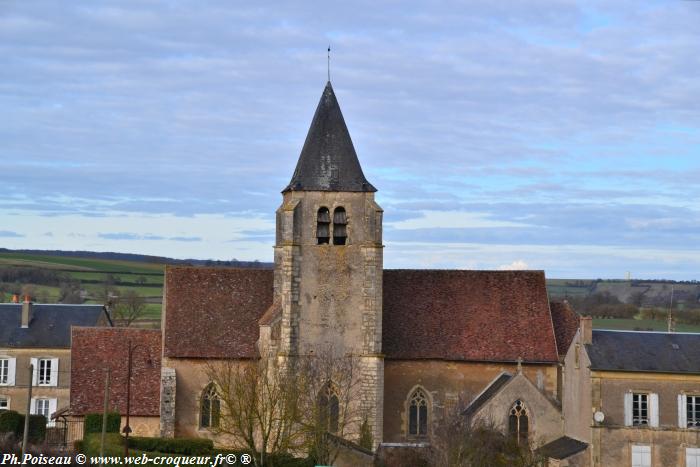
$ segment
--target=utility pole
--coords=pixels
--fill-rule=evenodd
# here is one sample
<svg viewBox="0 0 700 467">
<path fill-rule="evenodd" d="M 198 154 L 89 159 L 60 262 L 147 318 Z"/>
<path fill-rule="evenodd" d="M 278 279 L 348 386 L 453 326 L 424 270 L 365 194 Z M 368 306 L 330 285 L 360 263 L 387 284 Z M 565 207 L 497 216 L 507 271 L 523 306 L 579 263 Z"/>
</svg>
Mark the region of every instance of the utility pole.
<svg viewBox="0 0 700 467">
<path fill-rule="evenodd" d="M 29 364 L 29 378 L 27 402 L 26 409 L 24 427 L 22 447 L 22 458 L 23 460 L 27 450 L 28 441 L 29 426 L 31 407 L 32 392 L 33 376 L 34 368 L 33 364 Z"/>
<path fill-rule="evenodd" d="M 671 289 L 671 296 L 668 313 L 667 319 L 668 323 L 668 333 L 675 332 L 675 324 L 673 320 L 672 310 L 673 306 L 674 291 L 674 287 L 672 284 Z"/>
<path fill-rule="evenodd" d="M 102 465 L 102 459 L 104 455 L 104 449 L 106 432 L 107 424 L 107 417 L 109 405 L 110 378 L 110 370 L 108 367 L 106 370 L 103 411 L 102 428 L 100 446 L 100 465 Z"/>
</svg>

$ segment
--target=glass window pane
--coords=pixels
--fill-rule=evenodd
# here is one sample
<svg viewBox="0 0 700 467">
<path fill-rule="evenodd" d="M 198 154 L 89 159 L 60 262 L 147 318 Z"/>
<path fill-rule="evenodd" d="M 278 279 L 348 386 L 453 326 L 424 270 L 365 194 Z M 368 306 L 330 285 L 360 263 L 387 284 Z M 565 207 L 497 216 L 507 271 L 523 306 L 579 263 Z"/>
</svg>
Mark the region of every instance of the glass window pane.
<svg viewBox="0 0 700 467">
<path fill-rule="evenodd" d="M 409 410 L 409 434 L 415 435 L 418 434 L 417 429 L 417 417 L 418 419 L 417 406 L 413 403 L 412 403 Z"/>
<path fill-rule="evenodd" d="M 427 411 L 427 406 L 424 404 L 419 407 L 419 435 L 427 435 L 427 420 L 428 416 Z"/>
</svg>

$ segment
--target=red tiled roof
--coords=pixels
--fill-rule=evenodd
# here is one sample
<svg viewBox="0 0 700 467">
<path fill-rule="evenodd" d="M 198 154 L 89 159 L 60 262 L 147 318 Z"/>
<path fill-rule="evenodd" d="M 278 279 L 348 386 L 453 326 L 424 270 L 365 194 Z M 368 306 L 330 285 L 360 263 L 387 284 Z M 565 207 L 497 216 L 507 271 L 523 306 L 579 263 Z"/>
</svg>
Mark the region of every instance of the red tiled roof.
<svg viewBox="0 0 700 467">
<path fill-rule="evenodd" d="M 565 355 L 578 329 L 579 323 L 579 317 L 571 307 L 567 301 L 560 302 L 556 301 L 551 301 L 550 306 L 557 344 L 558 352 L 561 358 Z"/>
<path fill-rule="evenodd" d="M 111 368 L 110 408 L 119 410 L 122 414 L 126 414 L 126 389 L 129 340 L 135 346 L 132 355 L 131 401 L 130 414 L 134 416 L 159 416 L 161 359 L 161 330 L 152 330 L 128 328 L 98 328 L 72 327 L 70 404 L 71 412 L 80 415 L 103 411 L 105 368 Z"/>
<path fill-rule="evenodd" d="M 273 269 L 250 269 L 167 267 L 165 275 L 164 334 L 164 356 L 178 358 L 255 358 L 257 354 L 256 345 L 259 335 L 259 319 L 273 302 Z"/>
<path fill-rule="evenodd" d="M 556 342 L 549 307 L 543 271 L 477 271 L 455 270 L 385 270 L 383 276 L 383 353 L 390 359 L 436 359 L 482 361 L 515 361 L 520 357 L 527 362 L 556 362 L 558 358 Z"/>
</svg>

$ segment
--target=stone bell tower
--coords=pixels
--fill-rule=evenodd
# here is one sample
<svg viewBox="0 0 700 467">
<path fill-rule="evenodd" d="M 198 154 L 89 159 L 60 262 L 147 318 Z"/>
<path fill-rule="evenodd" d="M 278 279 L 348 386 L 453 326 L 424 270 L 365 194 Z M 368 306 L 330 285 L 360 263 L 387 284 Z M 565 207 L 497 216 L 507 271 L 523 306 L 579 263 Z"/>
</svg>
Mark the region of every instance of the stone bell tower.
<svg viewBox="0 0 700 467">
<path fill-rule="evenodd" d="M 381 352 L 383 248 L 382 241 L 382 210 L 374 200 L 375 189 L 365 178 L 331 84 L 329 81 L 323 92 L 290 183 L 283 191 L 282 204 L 276 213 L 275 278 L 275 308 L 260 322 L 271 326 L 270 336 L 279 355 L 291 357 L 320 353 L 331 346 L 336 353 L 354 355 L 360 363 L 361 406 L 373 434 L 374 447 L 382 440 L 383 386 L 383 356 Z"/>
</svg>

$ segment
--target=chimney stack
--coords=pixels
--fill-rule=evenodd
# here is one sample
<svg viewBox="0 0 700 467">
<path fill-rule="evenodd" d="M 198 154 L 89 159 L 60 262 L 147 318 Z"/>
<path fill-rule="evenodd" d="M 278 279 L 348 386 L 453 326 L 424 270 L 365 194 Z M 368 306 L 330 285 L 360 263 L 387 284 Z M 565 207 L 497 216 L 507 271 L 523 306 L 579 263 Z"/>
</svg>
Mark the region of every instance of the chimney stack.
<svg viewBox="0 0 700 467">
<path fill-rule="evenodd" d="M 17 294 L 13 294 L 12 297 L 12 303 L 19 303 L 19 295 Z"/>
<path fill-rule="evenodd" d="M 32 317 L 32 312 L 33 304 L 29 295 L 24 295 L 24 302 L 22 303 L 21 326 L 23 328 L 28 328 Z"/>
<path fill-rule="evenodd" d="M 592 317 L 588 316 L 581 316 L 580 319 L 581 343 L 584 344 L 592 344 Z"/>
</svg>

